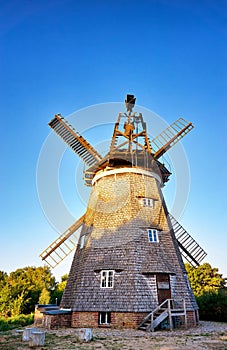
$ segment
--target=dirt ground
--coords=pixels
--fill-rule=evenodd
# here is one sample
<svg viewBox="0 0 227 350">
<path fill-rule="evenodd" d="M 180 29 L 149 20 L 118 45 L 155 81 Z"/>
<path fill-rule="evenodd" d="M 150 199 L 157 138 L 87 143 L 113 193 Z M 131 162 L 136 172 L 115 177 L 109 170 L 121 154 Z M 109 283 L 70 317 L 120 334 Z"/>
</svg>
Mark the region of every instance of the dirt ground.
<svg viewBox="0 0 227 350">
<path fill-rule="evenodd" d="M 125 350 L 150 350 L 154 349 L 161 350 L 227 350 L 227 323 L 207 322 L 201 320 L 199 327 L 188 329 L 184 329 L 171 331 L 159 331 L 152 333 L 148 333 L 136 330 L 121 330 L 99 329 L 93 329 L 93 340 L 89 343 L 78 343 L 76 336 L 76 329 L 74 329 L 46 330 L 45 345 L 36 349 L 48 350 L 46 349 L 60 350 L 83 349 L 116 350 L 120 349 Z M 18 333 L 15 330 L 6 332 L 0 332 L 0 350 L 20 350 L 31 349 L 26 342 L 22 342 L 21 337 L 21 333 Z"/>
</svg>

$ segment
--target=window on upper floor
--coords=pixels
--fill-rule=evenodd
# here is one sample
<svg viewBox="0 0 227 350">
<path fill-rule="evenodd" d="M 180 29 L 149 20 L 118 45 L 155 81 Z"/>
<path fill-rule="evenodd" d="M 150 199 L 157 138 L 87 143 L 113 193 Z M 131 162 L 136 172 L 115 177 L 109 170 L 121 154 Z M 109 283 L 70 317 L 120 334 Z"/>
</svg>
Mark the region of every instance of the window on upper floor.
<svg viewBox="0 0 227 350">
<path fill-rule="evenodd" d="M 80 239 L 80 249 L 82 249 L 83 248 L 85 244 L 85 240 L 86 236 L 84 234 Z"/>
<path fill-rule="evenodd" d="M 102 270 L 101 273 L 101 280 L 100 287 L 103 288 L 113 288 L 114 280 L 114 270 Z"/>
<path fill-rule="evenodd" d="M 154 200 L 151 198 L 143 198 L 143 205 L 145 206 L 152 207 L 153 209 L 154 205 Z"/>
<path fill-rule="evenodd" d="M 159 242 L 158 235 L 158 231 L 155 229 L 147 229 L 148 237 L 149 242 Z"/>
<path fill-rule="evenodd" d="M 139 200 L 142 206 L 147 207 L 154 208 L 155 204 L 155 199 L 146 197 L 138 197 Z"/>
</svg>

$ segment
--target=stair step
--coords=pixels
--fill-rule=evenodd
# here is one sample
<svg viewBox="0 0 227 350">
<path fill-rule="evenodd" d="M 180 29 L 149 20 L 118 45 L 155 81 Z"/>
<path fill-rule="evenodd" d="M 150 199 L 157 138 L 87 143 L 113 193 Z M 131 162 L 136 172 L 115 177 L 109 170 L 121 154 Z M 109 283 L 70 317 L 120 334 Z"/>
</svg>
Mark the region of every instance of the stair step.
<svg viewBox="0 0 227 350">
<path fill-rule="evenodd" d="M 138 327 L 138 329 L 143 330 L 150 331 L 154 331 L 156 327 L 168 318 L 169 320 L 169 324 L 170 330 L 172 330 L 173 326 L 172 318 L 178 316 L 184 316 L 185 320 L 185 324 L 187 323 L 186 320 L 186 313 L 185 300 L 183 299 L 167 299 L 164 301 L 150 313 L 145 317 L 143 321 Z"/>
</svg>

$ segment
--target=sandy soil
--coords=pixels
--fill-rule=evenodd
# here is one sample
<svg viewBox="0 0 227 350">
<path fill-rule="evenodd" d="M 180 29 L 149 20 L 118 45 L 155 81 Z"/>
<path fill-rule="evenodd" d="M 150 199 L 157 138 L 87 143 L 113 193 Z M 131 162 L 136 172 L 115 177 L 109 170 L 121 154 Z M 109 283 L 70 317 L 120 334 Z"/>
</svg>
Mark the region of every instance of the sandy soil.
<svg viewBox="0 0 227 350">
<path fill-rule="evenodd" d="M 159 331 L 152 333 L 148 333 L 136 330 L 121 330 L 99 329 L 93 329 L 93 340 L 89 343 L 78 343 L 76 336 L 76 329 L 71 329 L 49 330 L 45 330 L 46 334 L 45 345 L 36 349 L 40 349 L 44 350 L 51 349 L 57 350 L 82 349 L 116 350 L 120 349 L 125 350 L 150 350 L 154 349 L 161 350 L 227 350 L 227 323 L 207 322 L 201 321 L 200 326 L 195 328 L 170 331 Z M 21 342 L 21 335 L 13 331 L 7 332 L 0 332 L 0 350 L 19 350 L 30 349 L 27 342 Z"/>
</svg>

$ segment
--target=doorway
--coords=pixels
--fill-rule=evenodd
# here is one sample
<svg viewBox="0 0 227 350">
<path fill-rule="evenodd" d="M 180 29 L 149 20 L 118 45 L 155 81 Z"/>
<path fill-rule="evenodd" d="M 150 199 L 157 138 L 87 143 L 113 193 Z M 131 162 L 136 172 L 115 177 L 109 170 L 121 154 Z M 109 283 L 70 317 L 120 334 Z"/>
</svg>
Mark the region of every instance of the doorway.
<svg viewBox="0 0 227 350">
<path fill-rule="evenodd" d="M 157 286 L 158 299 L 159 305 L 167 299 L 171 299 L 171 294 L 170 279 L 169 274 L 157 274 L 156 276 Z"/>
</svg>

